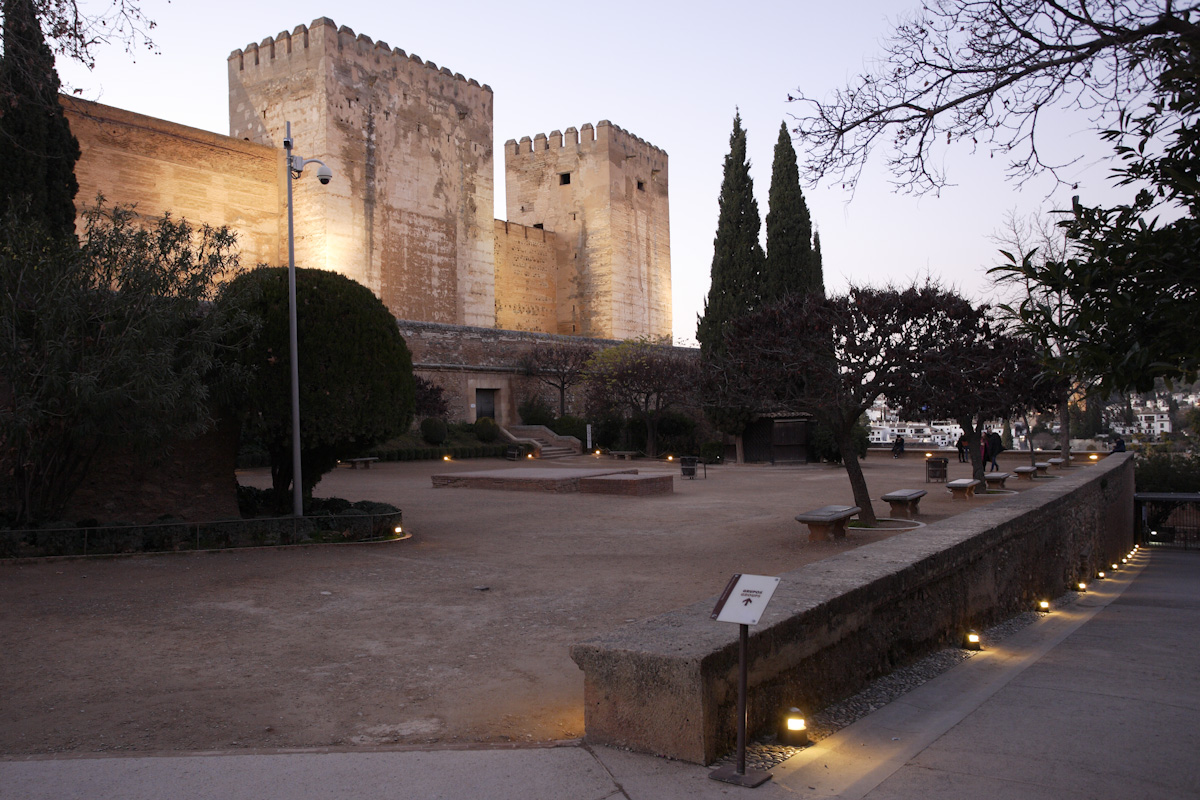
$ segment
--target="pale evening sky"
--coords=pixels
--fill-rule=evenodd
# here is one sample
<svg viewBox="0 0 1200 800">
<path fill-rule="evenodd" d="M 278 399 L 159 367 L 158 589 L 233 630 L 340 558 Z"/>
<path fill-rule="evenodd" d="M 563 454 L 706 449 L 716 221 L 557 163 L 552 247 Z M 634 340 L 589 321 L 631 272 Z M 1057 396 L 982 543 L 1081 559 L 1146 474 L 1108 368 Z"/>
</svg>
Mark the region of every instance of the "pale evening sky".
<svg viewBox="0 0 1200 800">
<path fill-rule="evenodd" d="M 765 221 L 773 150 L 780 123 L 799 110 L 785 100 L 798 87 L 811 96 L 824 97 L 859 71 L 878 51 L 889 20 L 915 7 L 902 0 L 852 2 L 635 2 L 515 4 L 464 0 L 453 4 L 350 1 L 334 4 L 304 0 L 281 4 L 144 0 L 144 12 L 158 23 L 153 36 L 161 54 L 101 48 L 93 73 L 60 59 L 62 78 L 85 98 L 215 132 L 228 133 L 226 57 L 234 50 L 322 16 L 493 87 L 497 218 L 504 219 L 503 141 L 607 119 L 668 152 L 670 160 L 670 208 L 675 337 L 681 344 L 694 342 L 696 317 L 707 295 L 723 163 L 735 108 L 741 108 L 760 213 Z M 894 193 L 877 157 L 853 197 L 836 185 L 804 189 L 821 238 L 827 291 L 839 292 L 849 284 L 904 283 L 930 275 L 980 300 L 992 295 L 985 270 L 997 262 L 996 245 L 988 240 L 1010 208 L 1022 213 L 1069 206 L 1070 189 L 1047 196 L 1055 187 L 1047 178 L 1018 188 L 1004 180 L 1004 159 L 957 148 L 946 165 L 956 185 L 935 196 L 915 197 Z M 1084 117 L 1062 116 L 1050 144 L 1064 156 L 1107 153 Z M 1071 177 L 1085 201 L 1105 198 L 1108 166 L 1091 157 Z"/>
</svg>

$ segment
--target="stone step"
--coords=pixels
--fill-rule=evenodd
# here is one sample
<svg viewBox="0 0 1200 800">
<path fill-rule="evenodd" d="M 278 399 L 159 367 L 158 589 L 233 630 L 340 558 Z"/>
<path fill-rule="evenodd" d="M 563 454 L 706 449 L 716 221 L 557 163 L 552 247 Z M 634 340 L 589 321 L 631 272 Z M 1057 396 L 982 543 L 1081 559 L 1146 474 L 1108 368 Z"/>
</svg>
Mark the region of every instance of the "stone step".
<svg viewBox="0 0 1200 800">
<path fill-rule="evenodd" d="M 551 458 L 558 458 L 572 456 L 576 454 L 571 448 L 548 445 L 544 445 L 540 451 L 540 458 L 544 459 Z"/>
</svg>

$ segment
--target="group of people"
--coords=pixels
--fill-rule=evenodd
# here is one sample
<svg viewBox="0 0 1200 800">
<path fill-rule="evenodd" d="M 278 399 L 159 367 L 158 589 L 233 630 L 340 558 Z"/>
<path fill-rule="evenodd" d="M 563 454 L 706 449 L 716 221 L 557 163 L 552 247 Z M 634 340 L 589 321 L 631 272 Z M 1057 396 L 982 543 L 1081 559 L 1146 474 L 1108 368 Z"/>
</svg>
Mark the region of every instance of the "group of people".
<svg viewBox="0 0 1200 800">
<path fill-rule="evenodd" d="M 981 456 L 986 468 L 992 471 L 999 471 L 998 457 L 1005 449 L 1001 435 L 989 427 L 980 438 Z M 956 443 L 959 461 L 964 463 L 970 461 L 969 454 L 969 445 L 967 437 L 964 433 Z"/>
</svg>

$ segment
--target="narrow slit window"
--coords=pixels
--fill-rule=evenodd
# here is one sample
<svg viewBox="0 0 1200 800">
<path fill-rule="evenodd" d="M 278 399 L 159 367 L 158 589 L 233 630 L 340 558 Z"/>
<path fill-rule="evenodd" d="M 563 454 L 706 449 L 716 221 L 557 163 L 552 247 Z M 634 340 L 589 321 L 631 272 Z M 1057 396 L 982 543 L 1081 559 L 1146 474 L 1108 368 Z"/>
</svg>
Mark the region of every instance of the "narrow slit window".
<svg viewBox="0 0 1200 800">
<path fill-rule="evenodd" d="M 641 191 L 645 191 L 645 185 L 643 181 L 639 180 L 638 179 L 636 186 L 637 186 L 637 190 Z"/>
</svg>

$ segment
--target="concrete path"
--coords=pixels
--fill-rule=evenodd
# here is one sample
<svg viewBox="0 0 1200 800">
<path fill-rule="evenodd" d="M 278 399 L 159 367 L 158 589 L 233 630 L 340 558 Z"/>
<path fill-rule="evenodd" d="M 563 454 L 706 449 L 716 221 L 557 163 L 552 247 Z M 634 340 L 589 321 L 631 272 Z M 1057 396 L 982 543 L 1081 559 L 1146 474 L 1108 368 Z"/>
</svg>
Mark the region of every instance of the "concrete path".
<svg viewBox="0 0 1200 800">
<path fill-rule="evenodd" d="M 531 800 L 539 798 L 662 800 L 742 797 L 775 798 L 821 797 L 922 800 L 945 798 L 1200 798 L 1200 553 L 1159 551 L 1142 554 L 1115 579 L 1099 582 L 1075 603 L 1048 616 L 773 769 L 774 779 L 755 790 L 709 781 L 707 768 L 613 750 L 575 745 L 530 749 L 167 755 L 155 757 L 45 758 L 0 761 L 0 798 L 7 800 L 214 798 L 267 800 L 384 798 Z"/>
</svg>

